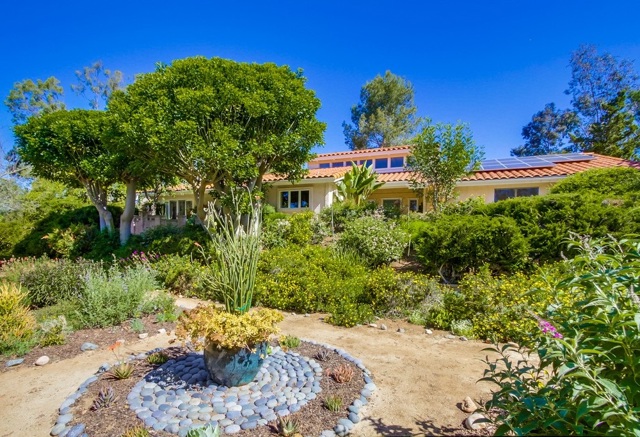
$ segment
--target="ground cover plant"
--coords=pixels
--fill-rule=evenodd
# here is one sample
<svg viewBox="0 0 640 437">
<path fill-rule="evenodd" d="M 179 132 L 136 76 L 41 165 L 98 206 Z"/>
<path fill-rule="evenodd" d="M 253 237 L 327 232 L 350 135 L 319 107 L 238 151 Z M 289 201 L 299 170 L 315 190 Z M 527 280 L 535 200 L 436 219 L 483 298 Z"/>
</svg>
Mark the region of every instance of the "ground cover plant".
<svg viewBox="0 0 640 437">
<path fill-rule="evenodd" d="M 574 243 L 578 256 L 566 262 L 571 272 L 553 288 L 557 299 L 545 312 L 531 313 L 530 318 L 537 322 L 540 329 L 527 345 L 540 359 L 534 361 L 526 351 L 523 359 L 515 361 L 509 356 L 514 346 L 507 345 L 490 349 L 503 356 L 496 361 L 488 360 L 484 380 L 496 383 L 497 389 L 486 407 L 498 409 L 496 435 L 550 434 L 559 435 L 637 435 L 640 428 L 640 389 L 637 381 L 640 370 L 640 300 L 636 293 L 640 280 L 640 240 L 634 239 L 610 240 L 585 240 Z M 577 300 L 563 300 L 564 295 L 580 296 Z"/>
</svg>

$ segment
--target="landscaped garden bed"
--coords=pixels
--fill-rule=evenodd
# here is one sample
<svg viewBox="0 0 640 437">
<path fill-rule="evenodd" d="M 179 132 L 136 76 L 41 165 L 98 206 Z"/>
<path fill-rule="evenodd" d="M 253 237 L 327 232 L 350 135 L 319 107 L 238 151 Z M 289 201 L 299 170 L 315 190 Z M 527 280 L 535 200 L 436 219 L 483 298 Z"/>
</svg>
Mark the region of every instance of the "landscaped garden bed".
<svg viewBox="0 0 640 437">
<path fill-rule="evenodd" d="M 146 427 L 153 436 L 185 435 L 190 428 L 212 424 L 238 436 L 266 436 L 282 434 L 282 422 L 296 423 L 295 431 L 303 435 L 333 435 L 334 430 L 343 434 L 361 419 L 360 410 L 366 404 L 376 386 L 361 362 L 342 351 L 310 342 L 301 342 L 299 346 L 287 351 L 272 343 L 272 354 L 265 361 L 265 365 L 254 381 L 244 386 L 230 388 L 216 385 L 208 378 L 202 355 L 185 348 L 173 347 L 144 354 L 131 361 L 134 369 L 128 378 L 117 379 L 112 371 L 100 371 L 81 386 L 77 392 L 69 397 L 61 407 L 57 425 L 51 430 L 53 434 L 82 430 L 92 437 L 104 437 L 118 435 L 125 430 Z M 152 358 L 163 354 L 167 361 L 161 364 L 151 364 Z"/>
</svg>

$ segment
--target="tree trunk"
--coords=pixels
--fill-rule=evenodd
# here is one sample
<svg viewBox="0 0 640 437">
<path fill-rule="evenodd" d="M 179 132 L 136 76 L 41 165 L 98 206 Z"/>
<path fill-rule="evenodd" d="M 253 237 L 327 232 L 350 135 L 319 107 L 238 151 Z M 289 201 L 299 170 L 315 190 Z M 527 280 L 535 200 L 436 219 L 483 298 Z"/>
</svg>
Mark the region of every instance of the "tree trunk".
<svg viewBox="0 0 640 437">
<path fill-rule="evenodd" d="M 99 214 L 100 226 L 100 231 L 107 230 L 110 234 L 114 229 L 114 223 L 112 213 L 107 208 L 107 196 L 106 191 L 100 184 L 89 181 L 84 181 L 83 183 L 87 191 L 89 198 Z"/>
<path fill-rule="evenodd" d="M 136 191 L 137 183 L 135 180 L 126 182 L 126 192 L 125 207 L 120 219 L 120 244 L 125 245 L 131 235 L 131 224 L 135 211 Z"/>
<path fill-rule="evenodd" d="M 194 189 L 194 194 L 196 205 L 196 213 L 201 222 L 204 223 L 206 214 L 204 210 L 205 206 L 204 201 L 206 190 L 206 182 L 200 182 L 200 185 Z"/>
</svg>

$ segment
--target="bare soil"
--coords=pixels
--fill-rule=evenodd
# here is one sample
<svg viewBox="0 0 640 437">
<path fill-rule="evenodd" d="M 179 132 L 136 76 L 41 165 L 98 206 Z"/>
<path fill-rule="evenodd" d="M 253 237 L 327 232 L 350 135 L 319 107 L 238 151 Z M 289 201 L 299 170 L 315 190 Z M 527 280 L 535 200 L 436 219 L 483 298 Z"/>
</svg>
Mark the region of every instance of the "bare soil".
<svg viewBox="0 0 640 437">
<path fill-rule="evenodd" d="M 336 327 L 323 322 L 324 315 L 316 314 L 309 316 L 287 314 L 281 325 L 283 333 L 321 342 L 344 349 L 354 356 L 360 358 L 371 372 L 378 388 L 364 412 L 365 418 L 355 427 L 353 434 L 357 436 L 404 436 L 477 434 L 463 428 L 462 423 L 468 415 L 460 410 L 461 401 L 467 396 L 479 401 L 490 397 L 491 385 L 478 381 L 484 372 L 485 343 L 447 338 L 448 332 L 434 331 L 434 335 L 427 335 L 422 327 L 395 320 L 379 320 L 377 325 L 386 324 L 388 330 L 364 326 L 349 328 Z M 82 338 L 100 345 L 100 350 L 74 353 L 67 358 L 60 356 L 42 368 L 33 364 L 45 351 L 31 352 L 23 364 L 0 374 L 0 436 L 46 436 L 55 422 L 59 405 L 105 362 L 114 362 L 113 353 L 106 348 L 122 335 L 106 342 L 106 335 L 95 331 L 96 336 L 105 335 L 105 340 Z M 139 340 L 132 335 L 122 348 L 121 353 L 141 353 L 157 347 L 170 347 L 173 335 L 153 335 L 159 328 L 155 328 L 147 339 Z M 127 427 L 120 419 L 123 413 L 118 412 L 110 417 L 112 425 L 108 435 L 119 436 Z M 310 424 L 331 419 L 320 416 L 319 410 L 314 413 L 309 404 L 308 416 L 301 416 L 302 423 L 308 417 Z M 193 307 L 195 302 L 189 299 L 180 299 L 180 306 Z M 48 350 L 46 355 L 57 356 Z M 255 437 L 263 434 L 247 434 Z M 317 402 L 318 409 L 325 411 Z"/>
</svg>

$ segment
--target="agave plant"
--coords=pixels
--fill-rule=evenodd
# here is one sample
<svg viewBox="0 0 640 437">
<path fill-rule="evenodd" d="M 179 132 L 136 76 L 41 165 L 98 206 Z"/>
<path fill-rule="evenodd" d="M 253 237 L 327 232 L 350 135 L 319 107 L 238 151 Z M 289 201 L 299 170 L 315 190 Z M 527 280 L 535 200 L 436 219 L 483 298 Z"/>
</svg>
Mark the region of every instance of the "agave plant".
<svg viewBox="0 0 640 437">
<path fill-rule="evenodd" d="M 353 164 L 351 170 L 344 175 L 342 179 L 336 182 L 338 200 L 352 202 L 357 205 L 366 200 L 370 195 L 384 184 L 384 182 L 377 182 L 378 175 L 373 171 L 371 166 L 368 167 L 364 165 L 360 166 Z"/>
</svg>

